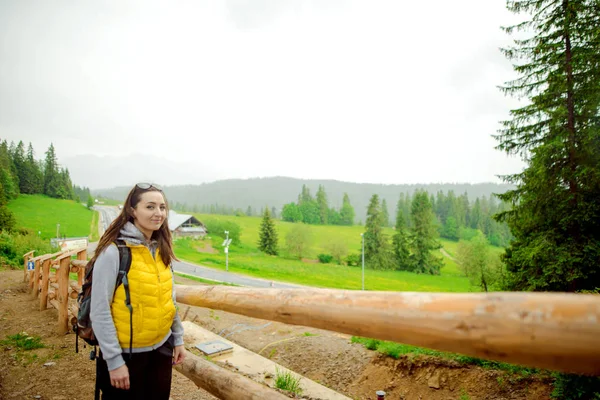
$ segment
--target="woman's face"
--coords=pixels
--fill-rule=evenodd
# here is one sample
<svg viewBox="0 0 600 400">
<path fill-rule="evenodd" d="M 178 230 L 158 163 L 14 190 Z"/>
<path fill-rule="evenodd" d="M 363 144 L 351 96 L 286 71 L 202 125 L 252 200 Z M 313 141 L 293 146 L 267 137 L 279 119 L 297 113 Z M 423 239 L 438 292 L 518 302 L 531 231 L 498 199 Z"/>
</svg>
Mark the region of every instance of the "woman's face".
<svg viewBox="0 0 600 400">
<path fill-rule="evenodd" d="M 167 209 L 163 194 L 158 191 L 149 191 L 142 194 L 139 201 L 133 210 L 134 222 L 135 226 L 143 233 L 146 238 L 150 238 L 153 232 L 159 229 L 162 225 L 167 217 Z"/>
</svg>

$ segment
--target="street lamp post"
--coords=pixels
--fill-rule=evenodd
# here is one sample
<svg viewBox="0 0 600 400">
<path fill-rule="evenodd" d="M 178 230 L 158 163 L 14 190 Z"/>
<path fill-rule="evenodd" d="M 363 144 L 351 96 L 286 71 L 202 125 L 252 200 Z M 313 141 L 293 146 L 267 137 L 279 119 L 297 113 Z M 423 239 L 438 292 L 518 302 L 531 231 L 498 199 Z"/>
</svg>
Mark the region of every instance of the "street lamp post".
<svg viewBox="0 0 600 400">
<path fill-rule="evenodd" d="M 365 266 L 364 257 L 364 233 L 361 233 L 362 245 L 362 288 L 363 292 L 365 290 L 364 279 L 364 270 Z"/>
</svg>

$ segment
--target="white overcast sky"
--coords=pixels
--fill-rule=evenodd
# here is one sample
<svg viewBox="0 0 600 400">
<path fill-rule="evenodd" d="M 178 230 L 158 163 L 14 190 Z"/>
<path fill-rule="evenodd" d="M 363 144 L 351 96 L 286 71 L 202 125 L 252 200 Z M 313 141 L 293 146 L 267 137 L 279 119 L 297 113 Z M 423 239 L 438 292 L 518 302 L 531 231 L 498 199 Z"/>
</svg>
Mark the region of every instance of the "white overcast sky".
<svg viewBox="0 0 600 400">
<path fill-rule="evenodd" d="M 497 48 L 510 43 L 510 38 L 499 28 L 517 19 L 505 9 L 505 0 L 354 1 L 346 0 L 100 1 L 58 1 L 0 0 L 0 140 L 32 142 L 39 159 L 52 141 L 60 161 L 76 155 L 125 156 L 131 153 L 143 153 L 202 169 L 202 176 L 215 179 L 284 176 L 381 183 L 499 182 L 495 175 L 521 171 L 522 162 L 495 149 L 493 135 L 516 101 L 504 96 L 496 87 L 517 76 Z"/>
</svg>

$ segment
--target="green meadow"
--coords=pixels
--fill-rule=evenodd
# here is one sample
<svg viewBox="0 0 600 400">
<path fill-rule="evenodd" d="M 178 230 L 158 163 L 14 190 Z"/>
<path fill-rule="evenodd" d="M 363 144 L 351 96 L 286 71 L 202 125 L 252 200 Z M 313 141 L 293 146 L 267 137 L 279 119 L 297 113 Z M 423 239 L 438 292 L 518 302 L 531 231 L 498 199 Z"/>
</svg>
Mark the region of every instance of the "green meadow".
<svg viewBox="0 0 600 400">
<path fill-rule="evenodd" d="M 261 218 L 194 214 L 198 219 L 232 221 L 241 227 L 241 244 L 237 246 L 232 245 L 229 250 L 229 271 L 251 276 L 325 288 L 350 289 L 362 289 L 362 267 L 317 263 L 316 258 L 319 253 L 328 253 L 328 243 L 335 240 L 345 243 L 349 253 L 361 254 L 361 234 L 364 230 L 364 226 L 332 226 L 308 225 L 312 238 L 311 247 L 303 261 L 286 256 L 284 251 L 286 235 L 295 224 L 281 221 L 275 221 L 279 236 L 280 256 L 268 256 L 257 250 Z M 462 275 L 456 263 L 438 251 L 437 255 L 443 258 L 444 265 L 439 276 L 424 275 L 401 271 L 389 271 L 365 270 L 365 290 L 399 291 L 466 292 L 479 290 L 470 285 L 468 279 Z M 178 239 L 175 243 L 175 254 L 183 260 L 223 270 L 226 268 L 226 259 L 221 244 L 223 240 L 221 236 L 210 232 L 205 240 Z M 447 249 L 448 253 L 456 254 L 457 243 L 441 239 L 442 246 Z M 206 252 L 205 247 L 208 241 L 216 252 Z M 387 227 L 384 232 L 391 237 L 395 231 Z"/>
<path fill-rule="evenodd" d="M 21 194 L 18 198 L 8 203 L 9 210 L 13 212 L 17 223 L 17 227 L 28 229 L 36 233 L 40 232 L 41 238 L 47 239 L 56 237 L 57 229 L 57 224 L 60 224 L 59 231 L 61 236 L 72 237 L 88 237 L 92 232 L 92 221 L 96 212 L 89 210 L 83 205 L 71 200 L 62 200 L 50 198 L 42 195 L 29 195 Z M 97 221 L 96 223 L 96 233 L 97 231 Z"/>
</svg>

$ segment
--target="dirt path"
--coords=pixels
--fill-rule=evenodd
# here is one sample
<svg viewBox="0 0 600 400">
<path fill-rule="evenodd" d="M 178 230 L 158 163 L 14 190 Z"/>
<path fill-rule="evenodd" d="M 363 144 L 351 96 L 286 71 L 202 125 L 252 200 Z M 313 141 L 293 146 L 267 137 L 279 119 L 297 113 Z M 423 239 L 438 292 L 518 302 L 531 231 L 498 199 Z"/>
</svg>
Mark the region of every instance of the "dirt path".
<svg viewBox="0 0 600 400">
<path fill-rule="evenodd" d="M 386 399 L 425 399 L 438 400 L 461 399 L 547 399 L 550 391 L 548 383 L 537 379 L 518 377 L 475 367 L 467 367 L 436 358 L 416 358 L 402 357 L 398 360 L 367 350 L 363 346 L 350 343 L 350 336 L 317 329 L 249 318 L 225 312 L 180 305 L 181 316 L 222 336 L 324 385 L 355 399 L 374 399 L 376 390 L 387 391 Z M 89 400 L 92 396 L 95 376 L 94 363 L 88 359 L 89 347 L 75 354 L 74 335 L 60 336 L 56 334 L 57 312 L 52 309 L 40 312 L 38 301 L 31 298 L 22 282 L 22 271 L 0 271 L 0 341 L 20 332 L 41 337 L 46 348 L 24 351 L 0 345 L 0 400 L 21 399 L 66 400 Z M 174 370 L 172 400 L 204 400 L 215 399 Z M 176 277 L 177 283 L 190 285 L 198 282 Z"/>
</svg>

